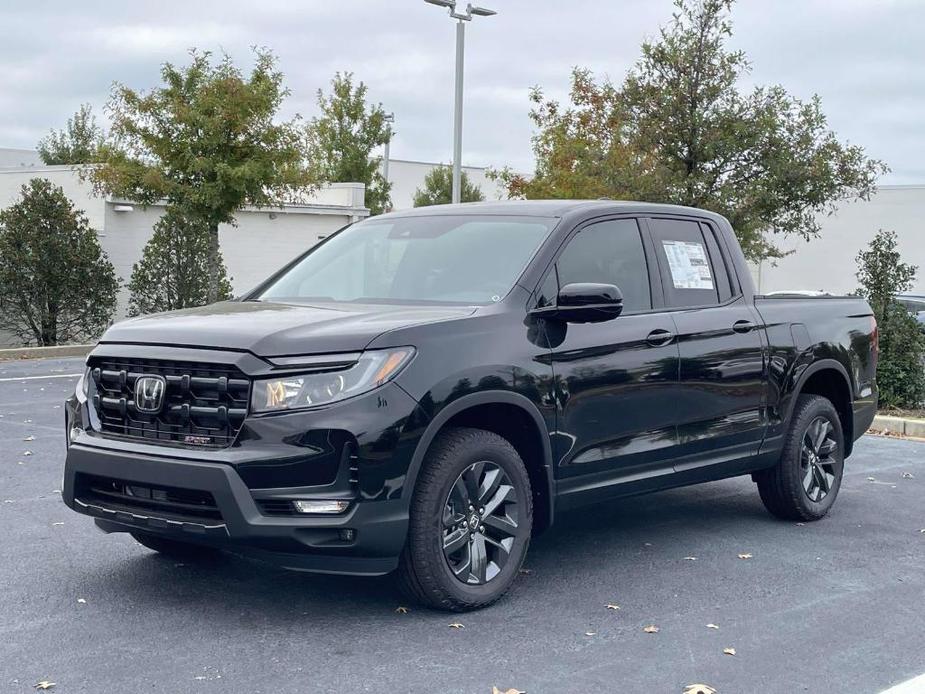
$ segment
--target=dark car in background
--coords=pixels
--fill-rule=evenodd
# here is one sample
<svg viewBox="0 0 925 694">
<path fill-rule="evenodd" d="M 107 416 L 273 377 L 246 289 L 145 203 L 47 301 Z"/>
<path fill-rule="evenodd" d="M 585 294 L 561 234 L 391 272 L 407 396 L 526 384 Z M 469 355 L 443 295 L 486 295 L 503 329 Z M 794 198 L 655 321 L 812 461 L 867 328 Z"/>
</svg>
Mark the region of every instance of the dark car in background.
<svg viewBox="0 0 925 694">
<path fill-rule="evenodd" d="M 561 511 L 634 494 L 750 474 L 768 511 L 781 518 L 811 522 L 825 515 L 836 499 L 846 459 L 876 413 L 877 328 L 868 304 L 858 297 L 758 297 L 730 224 L 718 215 L 684 207 L 604 201 L 525 201 L 429 207 L 374 217 L 334 234 L 239 300 L 124 321 L 110 328 L 87 359 L 86 373 L 68 402 L 64 502 L 108 532 L 129 532 L 144 546 L 170 554 L 198 554 L 206 548 L 226 549 L 304 571 L 375 575 L 396 571 L 403 589 L 424 604 L 453 611 L 482 607 L 499 598 L 515 580 L 532 536 L 549 527 Z"/>
</svg>

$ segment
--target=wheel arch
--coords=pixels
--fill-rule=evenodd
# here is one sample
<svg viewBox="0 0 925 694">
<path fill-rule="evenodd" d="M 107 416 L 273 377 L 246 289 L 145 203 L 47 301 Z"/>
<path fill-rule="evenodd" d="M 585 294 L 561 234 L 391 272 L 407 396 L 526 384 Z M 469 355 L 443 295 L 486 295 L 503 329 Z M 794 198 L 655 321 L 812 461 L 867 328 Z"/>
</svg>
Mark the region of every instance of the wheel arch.
<svg viewBox="0 0 925 694">
<path fill-rule="evenodd" d="M 787 410 L 787 421 L 791 419 L 798 396 L 804 394 L 820 395 L 830 400 L 838 413 L 844 435 L 845 457 L 850 456 L 855 441 L 852 405 L 853 400 L 850 376 L 844 366 L 834 359 L 824 359 L 812 363 L 801 374 L 792 391 L 793 396 Z"/>
<path fill-rule="evenodd" d="M 547 427 L 537 407 L 525 396 L 509 391 L 484 391 L 463 396 L 445 406 L 433 417 L 418 442 L 412 457 L 401 495 L 410 501 L 424 458 L 437 435 L 446 428 L 464 426 L 484 429 L 500 435 L 511 443 L 524 461 L 533 488 L 534 504 L 534 533 L 543 531 L 553 523 L 555 499 L 555 486 L 552 470 L 552 454 Z"/>
</svg>

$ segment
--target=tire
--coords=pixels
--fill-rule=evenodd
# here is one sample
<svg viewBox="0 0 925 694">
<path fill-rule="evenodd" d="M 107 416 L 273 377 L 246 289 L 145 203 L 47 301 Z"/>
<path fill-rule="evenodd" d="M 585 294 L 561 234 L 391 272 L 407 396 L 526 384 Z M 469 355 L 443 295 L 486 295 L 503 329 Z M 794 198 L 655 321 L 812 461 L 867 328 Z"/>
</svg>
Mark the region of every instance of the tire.
<svg viewBox="0 0 925 694">
<path fill-rule="evenodd" d="M 130 532 L 131 536 L 139 543 L 147 548 L 171 558 L 188 560 L 210 558 L 215 557 L 219 551 L 213 548 L 142 532 Z"/>
<path fill-rule="evenodd" d="M 400 559 L 397 575 L 399 587 L 413 600 L 431 608 L 459 612 L 482 608 L 496 601 L 506 593 L 517 576 L 527 551 L 532 529 L 532 493 L 528 473 L 518 453 L 507 440 L 491 432 L 470 428 L 455 428 L 440 433 L 431 445 L 420 471 L 411 501 L 408 539 Z"/>
<path fill-rule="evenodd" d="M 765 506 L 770 513 L 784 520 L 817 521 L 826 515 L 834 503 L 840 487 L 844 468 L 844 436 L 840 420 L 833 404 L 825 397 L 814 395 L 801 395 L 796 402 L 780 460 L 776 466 L 760 473 L 756 477 L 759 493 Z"/>
</svg>

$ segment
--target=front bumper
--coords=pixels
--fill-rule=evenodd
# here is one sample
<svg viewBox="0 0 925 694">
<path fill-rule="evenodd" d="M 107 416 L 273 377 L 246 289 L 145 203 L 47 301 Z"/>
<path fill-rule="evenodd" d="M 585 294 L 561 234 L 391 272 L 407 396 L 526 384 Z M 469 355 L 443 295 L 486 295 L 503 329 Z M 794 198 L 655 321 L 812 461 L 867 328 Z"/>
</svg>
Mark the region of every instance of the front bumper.
<svg viewBox="0 0 925 694">
<path fill-rule="evenodd" d="M 181 461 L 103 450 L 73 443 L 68 451 L 62 495 L 66 504 L 75 511 L 95 517 L 100 528 L 108 532 L 144 531 L 194 543 L 220 547 L 268 561 L 288 568 L 320 572 L 374 575 L 387 573 L 396 567 L 407 529 L 407 505 L 400 500 L 355 503 L 344 514 L 330 517 L 270 517 L 260 512 L 251 493 L 231 467 L 222 464 Z M 136 508 L 125 509 L 118 505 L 81 497 L 79 476 L 113 478 L 156 487 L 179 487 L 211 493 L 221 514 L 221 520 L 184 518 Z M 342 529 L 353 529 L 354 541 L 340 540 Z"/>
<path fill-rule="evenodd" d="M 93 409 L 80 394 L 68 400 L 65 407 L 68 436 L 77 427 L 68 446 L 62 492 L 64 502 L 73 510 L 91 516 L 104 532 L 146 532 L 192 543 L 222 548 L 292 569 L 325 573 L 380 575 L 395 570 L 407 533 L 409 496 L 402 494 L 404 475 L 423 422 L 413 416 L 418 404 L 393 383 L 377 391 L 318 411 L 303 411 L 247 419 L 237 442 L 224 450 L 169 446 L 103 436 L 96 432 Z M 162 493 L 165 489 L 211 497 L 213 517 L 165 511 L 154 503 L 97 494 L 92 481 L 109 480 Z M 294 498 L 347 500 L 351 503 L 345 513 L 334 515 L 273 514 L 266 504 Z"/>
</svg>

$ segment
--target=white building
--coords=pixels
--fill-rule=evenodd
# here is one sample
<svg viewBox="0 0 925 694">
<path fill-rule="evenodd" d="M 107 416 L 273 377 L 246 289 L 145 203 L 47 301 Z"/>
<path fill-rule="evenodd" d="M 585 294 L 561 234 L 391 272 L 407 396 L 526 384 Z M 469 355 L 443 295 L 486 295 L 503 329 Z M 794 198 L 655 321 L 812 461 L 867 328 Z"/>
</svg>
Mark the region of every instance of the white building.
<svg viewBox="0 0 925 694">
<path fill-rule="evenodd" d="M 393 210 L 400 210 L 413 207 L 413 200 L 416 190 L 423 187 L 425 176 L 439 164 L 409 160 L 389 159 L 388 178 L 392 185 L 391 196 Z M 502 187 L 487 177 L 487 169 L 483 167 L 462 166 L 462 168 L 471 183 L 477 185 L 481 190 L 486 200 L 499 200 L 506 196 Z"/>
<path fill-rule="evenodd" d="M 896 231 L 902 261 L 919 266 L 914 288 L 909 293 L 925 295 L 925 185 L 883 185 L 869 201 L 846 202 L 840 205 L 836 213 L 820 219 L 822 230 L 820 236 L 808 242 L 798 238 L 778 239 L 777 244 L 790 254 L 783 258 L 753 266 L 753 275 L 760 292 L 799 290 L 819 290 L 835 294 L 844 294 L 858 289 L 856 257 L 860 250 L 864 250 L 880 229 Z"/>
</svg>

